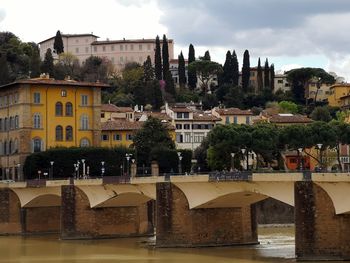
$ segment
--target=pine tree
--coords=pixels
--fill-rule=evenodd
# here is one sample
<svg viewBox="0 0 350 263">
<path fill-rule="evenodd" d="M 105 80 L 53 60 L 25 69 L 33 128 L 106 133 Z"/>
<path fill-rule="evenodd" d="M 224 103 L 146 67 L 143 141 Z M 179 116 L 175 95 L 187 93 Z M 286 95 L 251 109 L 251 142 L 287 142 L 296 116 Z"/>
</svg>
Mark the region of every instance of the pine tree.
<svg viewBox="0 0 350 263">
<path fill-rule="evenodd" d="M 156 79 L 161 80 L 162 80 L 162 63 L 161 54 L 160 43 L 159 36 L 157 36 L 156 38 L 156 42 L 155 59 L 155 73 Z"/>
<path fill-rule="evenodd" d="M 266 58 L 264 69 L 264 86 L 265 88 L 269 88 L 270 86 L 270 73 L 268 59 Z"/>
<path fill-rule="evenodd" d="M 271 91 L 274 91 L 274 83 L 275 75 L 274 64 L 271 64 L 270 69 L 270 79 L 271 83 L 270 88 L 271 86 Z"/>
<path fill-rule="evenodd" d="M 262 70 L 260 56 L 258 60 L 257 75 L 257 80 L 258 88 L 258 92 L 261 92 L 263 89 L 263 81 Z"/>
<path fill-rule="evenodd" d="M 226 59 L 223 67 L 222 82 L 224 84 L 228 84 L 232 83 L 233 79 L 233 71 L 232 56 L 230 51 L 227 51 L 226 55 Z"/>
<path fill-rule="evenodd" d="M 182 51 L 178 57 L 178 71 L 179 81 L 180 87 L 182 87 L 186 85 L 186 75 L 185 62 Z"/>
<path fill-rule="evenodd" d="M 196 72 L 188 72 L 188 85 L 191 90 L 195 89 L 197 84 L 197 77 Z M 194 48 L 192 44 L 190 44 L 189 47 L 188 64 L 195 61 L 195 52 Z"/>
<path fill-rule="evenodd" d="M 168 45 L 168 41 L 164 33 L 163 38 L 162 52 L 163 66 L 163 76 L 164 80 L 166 75 L 169 70 L 169 60 Z"/>
<path fill-rule="evenodd" d="M 233 50 L 232 55 L 232 68 L 233 72 L 232 81 L 234 86 L 238 86 L 239 82 L 239 65 L 236 53 L 235 54 L 235 50 Z"/>
<path fill-rule="evenodd" d="M 147 81 L 154 80 L 154 69 L 153 69 L 151 60 L 150 56 L 147 56 L 147 58 L 143 65 L 144 75 L 144 80 Z"/>
<path fill-rule="evenodd" d="M 52 52 L 50 48 L 48 48 L 45 54 L 45 56 L 44 60 L 42 64 L 41 70 L 43 73 L 47 73 L 51 76 L 53 76 L 54 68 L 54 63 L 53 65 L 54 58 L 53 60 Z"/>
<path fill-rule="evenodd" d="M 60 54 L 64 52 L 64 47 L 62 37 L 60 31 L 58 30 L 55 37 L 54 42 L 54 49 L 57 54 Z"/>
<path fill-rule="evenodd" d="M 247 50 L 245 50 L 243 58 L 242 75 L 242 88 L 244 92 L 247 92 L 249 87 L 250 73 L 250 60 L 249 51 Z"/>
<path fill-rule="evenodd" d="M 209 50 L 207 50 L 204 55 L 203 60 L 206 60 L 211 61 L 211 59 L 210 55 Z"/>
</svg>

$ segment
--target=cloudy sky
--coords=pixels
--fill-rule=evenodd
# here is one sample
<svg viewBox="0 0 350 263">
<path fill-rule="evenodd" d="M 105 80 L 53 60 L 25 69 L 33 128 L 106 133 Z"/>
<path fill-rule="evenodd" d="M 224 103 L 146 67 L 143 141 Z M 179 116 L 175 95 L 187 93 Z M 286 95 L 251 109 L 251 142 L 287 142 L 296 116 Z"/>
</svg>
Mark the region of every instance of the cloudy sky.
<svg viewBox="0 0 350 263">
<path fill-rule="evenodd" d="M 189 43 L 194 44 L 197 56 L 204 54 L 205 50 L 209 50 L 213 59 L 223 64 L 227 50 L 235 49 L 241 65 L 243 50 L 248 49 L 251 55 L 251 65 L 256 65 L 258 56 L 264 60 L 267 56 L 270 62 L 274 63 L 276 69 L 287 69 L 300 66 L 322 67 L 329 71 L 333 71 L 350 81 L 350 36 L 349 32 L 350 12 L 350 0 L 344 0 L 159 0 L 62 0 L 58 1 L 46 0 L 0 0 L 0 31 L 10 31 L 14 33 L 23 41 L 30 41 L 39 42 L 54 35 L 58 29 L 65 33 L 88 33 L 92 32 L 103 39 L 142 38 L 153 38 L 157 35 L 165 35 L 175 40 L 175 56 L 182 50 L 187 57 Z"/>
</svg>

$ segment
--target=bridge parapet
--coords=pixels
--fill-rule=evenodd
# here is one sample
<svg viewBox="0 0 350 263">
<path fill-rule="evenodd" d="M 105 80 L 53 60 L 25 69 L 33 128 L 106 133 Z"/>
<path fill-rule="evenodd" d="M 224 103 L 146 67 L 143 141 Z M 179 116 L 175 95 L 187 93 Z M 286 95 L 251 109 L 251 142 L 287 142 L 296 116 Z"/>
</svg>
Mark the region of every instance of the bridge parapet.
<svg viewBox="0 0 350 263">
<path fill-rule="evenodd" d="M 313 182 L 350 182 L 350 173 L 313 173 L 311 177 Z"/>
</svg>

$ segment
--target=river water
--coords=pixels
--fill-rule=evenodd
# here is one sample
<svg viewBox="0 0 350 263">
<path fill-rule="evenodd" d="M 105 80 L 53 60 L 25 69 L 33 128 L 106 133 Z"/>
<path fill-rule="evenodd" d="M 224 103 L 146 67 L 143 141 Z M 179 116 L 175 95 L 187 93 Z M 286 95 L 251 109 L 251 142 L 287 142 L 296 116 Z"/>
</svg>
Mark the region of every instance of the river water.
<svg viewBox="0 0 350 263">
<path fill-rule="evenodd" d="M 155 249 L 153 245 L 155 241 L 154 238 L 126 238 L 118 239 L 66 241 L 59 240 L 57 235 L 24 237 L 16 236 L 12 236 L 0 237 L 0 262 L 41 263 L 120 263 L 124 262 L 133 263 L 158 263 L 162 262 L 171 263 L 185 263 L 189 262 L 210 263 L 224 263 L 233 262 L 237 263 L 278 262 L 295 262 L 294 255 L 294 227 L 269 227 L 259 228 L 259 238 L 260 244 L 253 246 L 246 246 L 188 249 Z"/>
</svg>

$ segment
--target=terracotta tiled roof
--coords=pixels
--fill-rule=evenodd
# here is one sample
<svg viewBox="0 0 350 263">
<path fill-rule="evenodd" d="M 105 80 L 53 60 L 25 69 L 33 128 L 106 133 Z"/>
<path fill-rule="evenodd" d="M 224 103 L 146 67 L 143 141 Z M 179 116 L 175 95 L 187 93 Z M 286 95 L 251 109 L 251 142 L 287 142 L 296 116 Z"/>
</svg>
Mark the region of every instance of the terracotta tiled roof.
<svg viewBox="0 0 350 263">
<path fill-rule="evenodd" d="M 143 124 L 144 123 L 138 122 L 133 122 L 125 120 L 118 120 L 116 121 L 109 121 L 103 122 L 101 123 L 101 127 L 102 131 L 123 130 L 137 130 L 141 128 Z"/>
<path fill-rule="evenodd" d="M 271 115 L 269 119 L 270 123 L 311 123 L 312 121 L 313 120 L 303 115 L 281 114 L 277 114 L 279 115 Z"/>
<path fill-rule="evenodd" d="M 223 115 L 253 115 L 251 111 L 249 110 L 242 110 L 238 108 L 227 108 L 221 109 L 215 108 L 215 110 L 218 114 Z"/>
<path fill-rule="evenodd" d="M 145 114 L 149 117 L 157 118 L 157 119 L 169 121 L 173 120 L 170 118 L 172 117 L 169 117 L 166 113 L 158 112 L 144 112 L 144 114 Z"/>
<path fill-rule="evenodd" d="M 219 118 L 211 114 L 196 112 L 194 112 L 193 115 L 193 120 L 200 121 L 219 121 L 222 119 L 220 118 Z"/>
<path fill-rule="evenodd" d="M 171 107 L 170 109 L 174 112 L 193 112 L 193 110 L 187 107 Z"/>
<path fill-rule="evenodd" d="M 99 37 L 93 34 L 86 33 L 88 34 L 61 34 L 62 37 L 68 37 L 66 38 L 73 37 L 77 37 L 92 36 L 98 38 L 99 38 Z M 55 38 L 55 36 L 51 37 L 38 43 L 39 44 L 40 44 L 47 41 Z"/>
<path fill-rule="evenodd" d="M 38 78 L 34 79 L 28 79 L 18 80 L 14 82 L 1 86 L 0 87 L 0 88 L 7 87 L 20 84 L 27 84 L 44 85 L 65 86 L 69 86 L 90 87 L 110 87 L 109 85 L 101 83 L 85 82 L 80 82 L 72 80 L 57 80 L 49 78 Z"/>
<path fill-rule="evenodd" d="M 121 40 L 114 40 L 96 41 L 92 42 L 91 45 L 99 45 L 104 44 L 104 45 L 108 44 L 112 44 L 129 43 L 155 43 L 155 39 L 123 39 Z M 173 42 L 173 39 L 168 39 L 168 42 L 171 43 Z M 160 40 L 160 44 L 161 43 L 164 41 Z"/>
<path fill-rule="evenodd" d="M 122 113 L 127 112 L 133 112 L 133 109 L 130 107 L 119 107 L 113 104 L 102 104 L 101 107 L 101 111 L 104 112 L 118 112 Z"/>
</svg>

